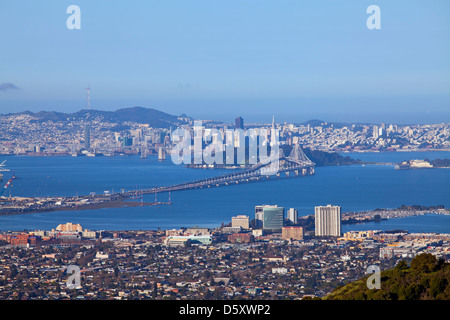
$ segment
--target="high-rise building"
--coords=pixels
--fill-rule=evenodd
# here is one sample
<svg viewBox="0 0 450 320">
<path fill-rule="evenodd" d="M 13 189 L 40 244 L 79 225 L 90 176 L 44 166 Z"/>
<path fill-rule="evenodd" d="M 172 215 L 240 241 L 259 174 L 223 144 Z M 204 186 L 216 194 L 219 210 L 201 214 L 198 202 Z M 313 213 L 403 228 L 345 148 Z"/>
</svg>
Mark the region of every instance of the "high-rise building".
<svg viewBox="0 0 450 320">
<path fill-rule="evenodd" d="M 87 126 L 86 125 L 84 138 L 85 140 L 85 148 L 86 150 L 90 150 L 90 128 L 91 127 Z"/>
<path fill-rule="evenodd" d="M 244 127 L 244 121 L 242 117 L 237 117 L 235 120 L 235 128 L 238 129 L 242 129 L 243 131 Z"/>
<path fill-rule="evenodd" d="M 341 236 L 341 216 L 340 207 L 338 206 L 326 205 L 328 206 L 315 206 L 315 236 Z"/>
<path fill-rule="evenodd" d="M 275 231 L 281 231 L 282 227 L 283 227 L 284 213 L 284 209 L 283 207 L 279 207 L 276 205 L 265 205 L 262 209 L 262 225 L 263 229 Z"/>
<path fill-rule="evenodd" d="M 244 229 L 249 229 L 249 217 L 244 215 L 237 215 L 239 216 L 232 217 L 232 227 L 240 227 Z"/>
<path fill-rule="evenodd" d="M 374 139 L 378 139 L 379 135 L 379 130 L 378 126 L 373 126 L 373 137 Z"/>
<path fill-rule="evenodd" d="M 287 213 L 287 220 L 291 221 L 293 224 L 297 224 L 298 220 L 298 211 L 294 208 L 290 208 Z"/>
<path fill-rule="evenodd" d="M 57 231 L 61 231 L 78 232 L 82 232 L 83 229 L 82 228 L 80 224 L 74 224 L 70 222 L 69 222 L 65 224 L 59 224 L 56 229 Z"/>
<path fill-rule="evenodd" d="M 276 208 L 279 206 L 275 205 L 258 205 L 256 206 L 255 207 L 255 227 L 257 228 L 261 228 L 263 227 L 264 213 L 264 208 Z"/>
<path fill-rule="evenodd" d="M 264 206 L 262 205 L 257 205 L 259 206 L 255 206 L 255 227 L 258 228 L 262 228 L 263 222 L 263 210 Z"/>
<path fill-rule="evenodd" d="M 282 238 L 286 240 L 303 240 L 303 227 L 291 226 L 287 227 L 283 227 L 282 230 Z"/>
</svg>

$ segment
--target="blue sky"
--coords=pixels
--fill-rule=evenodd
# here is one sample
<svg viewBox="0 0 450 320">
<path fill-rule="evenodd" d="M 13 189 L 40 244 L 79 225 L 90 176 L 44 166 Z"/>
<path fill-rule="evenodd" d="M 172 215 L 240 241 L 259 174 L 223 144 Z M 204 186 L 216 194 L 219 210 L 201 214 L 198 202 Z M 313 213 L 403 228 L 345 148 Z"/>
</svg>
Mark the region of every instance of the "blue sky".
<svg viewBox="0 0 450 320">
<path fill-rule="evenodd" d="M 137 105 L 156 108 L 172 114 L 186 113 L 200 119 L 211 118 L 231 121 L 240 114 L 248 121 L 270 121 L 273 113 L 279 121 L 303 121 L 315 118 L 332 121 L 393 122 L 399 123 L 422 122 L 449 122 L 450 115 L 450 1 L 413 1 L 348 0 L 342 1 L 257 0 L 217 1 L 203 0 L 131 1 L 42 1 L 2 0 L 0 6 L 0 113 L 46 110 L 73 112 L 86 106 L 86 87 L 90 84 L 92 105 L 96 109 L 110 110 Z M 381 10 L 381 30 L 370 30 L 366 28 L 367 6 L 377 4 Z M 81 10 L 81 30 L 69 30 L 66 26 L 67 6 L 77 4 Z"/>
</svg>

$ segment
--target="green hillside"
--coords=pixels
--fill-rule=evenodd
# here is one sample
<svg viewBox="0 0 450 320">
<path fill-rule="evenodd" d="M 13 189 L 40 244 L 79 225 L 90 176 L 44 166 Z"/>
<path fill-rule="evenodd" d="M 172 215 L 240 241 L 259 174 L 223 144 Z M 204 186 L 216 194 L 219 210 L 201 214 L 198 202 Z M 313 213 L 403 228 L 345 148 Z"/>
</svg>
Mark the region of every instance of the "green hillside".
<svg viewBox="0 0 450 320">
<path fill-rule="evenodd" d="M 411 262 L 409 267 L 406 261 L 402 261 L 393 269 L 381 272 L 381 289 L 368 289 L 366 283 L 367 279 L 370 275 L 344 286 L 336 288 L 333 292 L 324 298 L 327 300 L 450 300 L 450 264 L 441 259 L 437 260 L 432 254 L 422 254 L 415 257 Z"/>
</svg>

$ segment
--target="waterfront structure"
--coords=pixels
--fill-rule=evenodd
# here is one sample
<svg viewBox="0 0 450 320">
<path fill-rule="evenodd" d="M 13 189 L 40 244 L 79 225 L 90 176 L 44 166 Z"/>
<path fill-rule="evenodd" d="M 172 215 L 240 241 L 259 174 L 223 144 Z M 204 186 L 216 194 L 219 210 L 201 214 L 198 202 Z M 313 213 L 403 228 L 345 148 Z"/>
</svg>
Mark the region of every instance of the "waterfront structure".
<svg viewBox="0 0 450 320">
<path fill-rule="evenodd" d="M 315 236 L 341 236 L 341 217 L 340 206 L 334 206 L 330 205 L 324 206 L 315 206 Z"/>
<path fill-rule="evenodd" d="M 244 229 L 249 229 L 249 217 L 244 215 L 237 215 L 239 216 L 232 217 L 232 227 L 240 227 Z"/>
<path fill-rule="evenodd" d="M 56 229 L 57 231 L 66 232 L 82 232 L 83 230 L 81 225 L 79 224 L 74 224 L 70 222 L 69 222 L 65 224 L 59 224 Z"/>
<path fill-rule="evenodd" d="M 287 227 L 283 227 L 282 230 L 282 239 L 287 240 L 303 240 L 303 227 L 291 226 Z"/>
<path fill-rule="evenodd" d="M 293 224 L 297 224 L 298 222 L 298 213 L 297 209 L 293 208 L 290 208 L 287 212 L 287 220 L 293 223 Z"/>
<path fill-rule="evenodd" d="M 349 231 L 343 234 L 343 238 L 339 238 L 346 241 L 362 241 L 366 239 L 372 238 L 375 235 L 382 232 L 379 230 L 367 230 L 365 231 Z"/>
<path fill-rule="evenodd" d="M 264 206 L 263 209 L 263 229 L 275 231 L 281 231 L 281 230 L 283 226 L 284 214 L 284 209 L 283 207 L 279 207 L 277 205 L 273 206 Z"/>
</svg>

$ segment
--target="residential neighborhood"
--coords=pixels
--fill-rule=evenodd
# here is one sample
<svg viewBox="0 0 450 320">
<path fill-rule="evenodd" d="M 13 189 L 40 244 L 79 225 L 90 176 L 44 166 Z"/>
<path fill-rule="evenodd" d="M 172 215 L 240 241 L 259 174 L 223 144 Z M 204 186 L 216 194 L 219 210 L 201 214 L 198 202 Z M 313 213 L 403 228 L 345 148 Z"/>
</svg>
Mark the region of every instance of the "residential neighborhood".
<svg viewBox="0 0 450 320">
<path fill-rule="evenodd" d="M 233 241 L 226 226 L 214 229 L 193 227 L 175 230 L 125 231 L 116 232 L 87 230 L 76 224 L 66 223 L 48 231 L 3 232 L 0 237 L 0 299 L 185 299 L 302 299 L 306 297 L 323 297 L 339 286 L 364 277 L 369 266 L 376 265 L 382 270 L 391 268 L 402 259 L 411 259 L 417 254 L 426 252 L 449 261 L 450 255 L 450 235 L 442 234 L 390 233 L 378 231 L 366 232 L 347 232 L 341 237 L 318 237 L 302 236 L 298 239 L 286 238 L 286 233 L 255 233 L 248 242 Z M 73 276 L 67 272 L 69 266 L 79 267 L 79 287 L 70 286 Z M 166 239 L 178 236 L 186 240 L 170 245 Z M 248 229 L 233 234 L 253 232 Z"/>
</svg>

